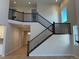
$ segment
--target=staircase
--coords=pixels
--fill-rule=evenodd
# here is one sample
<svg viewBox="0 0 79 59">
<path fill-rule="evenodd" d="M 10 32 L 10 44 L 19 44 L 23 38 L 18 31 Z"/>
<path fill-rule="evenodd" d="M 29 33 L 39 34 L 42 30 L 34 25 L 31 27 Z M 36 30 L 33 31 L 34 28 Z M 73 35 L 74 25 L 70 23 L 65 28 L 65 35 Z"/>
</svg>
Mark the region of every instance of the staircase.
<svg viewBox="0 0 79 59">
<path fill-rule="evenodd" d="M 43 31 L 38 35 L 29 42 L 30 46 L 29 44 L 29 53 L 30 53 L 41 44 L 51 36 L 53 35 L 53 33 L 49 28 L 53 27 L 51 26 L 53 25 L 50 26 Z"/>
<path fill-rule="evenodd" d="M 47 28 L 51 25 L 53 24 L 44 18 L 44 17 L 37 13 L 36 17 L 37 15 L 36 21 L 42 25 L 46 28 Z M 51 30 L 51 29 L 50 28 L 50 30 Z"/>
<path fill-rule="evenodd" d="M 71 28 L 70 28 L 70 23 L 55 23 L 53 22 L 53 24 L 48 21 L 48 20 L 45 19 L 44 17 L 37 13 L 35 14 L 34 15 L 33 14 L 22 13 L 20 12 L 19 14 L 17 11 L 14 12 L 12 10 L 10 10 L 13 13 L 17 12 L 17 15 L 15 17 L 10 15 L 10 17 L 9 18 L 11 18 L 12 20 L 21 21 L 21 22 L 37 22 L 40 23 L 41 25 L 45 27 L 45 30 L 42 31 L 40 34 L 37 35 L 36 37 L 34 37 L 31 41 L 30 40 L 28 44 L 29 44 L 29 47 L 28 47 L 29 48 L 27 52 L 29 56 L 29 53 L 31 53 L 34 50 L 39 46 L 45 41 L 54 34 L 71 34 Z M 18 18 L 18 14 L 23 15 L 23 17 L 22 18 Z M 29 16 L 27 17 L 27 16 Z M 11 13 L 10 13 L 11 14 Z M 33 16 L 32 16 L 33 15 Z M 25 16 L 26 16 L 26 17 Z M 13 17 L 14 17 L 14 18 Z M 13 19 L 12 18 L 13 18 Z M 30 20 L 30 21 L 29 21 Z"/>
<path fill-rule="evenodd" d="M 37 16 L 36 21 L 37 22 L 39 23 L 47 29 L 44 30 L 34 38 L 29 42 L 29 53 L 30 53 L 36 48 L 40 45 L 51 36 L 52 36 L 54 32 L 53 27 L 54 29 L 54 24 L 51 23 L 39 14 L 37 12 L 36 18 Z"/>
<path fill-rule="evenodd" d="M 70 23 L 57 23 L 53 22 L 53 24 L 51 23 L 39 14 L 35 15 L 37 16 L 36 22 L 38 22 L 46 28 L 45 30 L 44 30 L 34 38 L 29 42 L 29 53 L 30 53 L 44 42 L 50 37 L 54 34 L 70 34 L 71 33 L 70 28 Z M 58 29 L 59 27 L 60 29 L 60 30 Z M 60 27 L 61 27 L 62 28 L 60 28 Z"/>
</svg>

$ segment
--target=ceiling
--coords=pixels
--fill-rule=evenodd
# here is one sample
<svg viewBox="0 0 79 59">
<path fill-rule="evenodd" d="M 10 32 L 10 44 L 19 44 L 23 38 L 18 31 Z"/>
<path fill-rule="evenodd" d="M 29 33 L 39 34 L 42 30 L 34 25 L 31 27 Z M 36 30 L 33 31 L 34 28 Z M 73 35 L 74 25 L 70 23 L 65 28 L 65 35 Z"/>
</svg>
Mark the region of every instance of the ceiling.
<svg viewBox="0 0 79 59">
<path fill-rule="evenodd" d="M 16 6 L 17 7 L 32 7 L 36 5 L 36 0 L 10 0 L 10 7 Z M 12 2 L 16 1 L 16 4 L 15 4 Z M 31 4 L 28 4 L 28 2 L 31 2 Z"/>
<path fill-rule="evenodd" d="M 59 4 L 64 0 L 57 0 L 59 2 L 55 2 L 57 1 L 55 0 L 38 0 L 38 4 L 40 1 L 41 5 L 42 3 L 45 4 L 55 4 L 55 3 Z"/>
<path fill-rule="evenodd" d="M 54 5 L 54 4 L 58 5 L 60 9 L 62 9 L 66 3 L 63 2 L 68 0 L 57 0 L 57 3 L 56 0 L 10 0 L 10 8 L 15 9 L 18 11 L 24 12 L 27 13 L 31 13 L 31 11 L 33 8 L 37 8 L 38 4 L 43 4 L 50 5 Z M 15 1 L 16 1 L 16 4 L 12 3 Z M 28 4 L 28 2 L 31 2 L 31 4 Z"/>
<path fill-rule="evenodd" d="M 30 25 L 26 25 L 18 24 L 11 24 L 11 25 L 20 29 L 20 30 L 30 32 Z"/>
<path fill-rule="evenodd" d="M 10 0 L 10 6 L 12 6 L 15 4 L 13 2 L 16 1 L 16 4 L 15 5 L 18 7 L 26 7 L 30 6 L 31 7 L 36 6 L 37 3 L 50 4 L 55 4 L 56 2 L 56 0 Z M 60 3 L 64 0 L 58 0 L 58 2 L 56 3 L 60 4 L 62 4 Z M 29 6 L 28 2 L 32 2 L 31 3 Z"/>
</svg>

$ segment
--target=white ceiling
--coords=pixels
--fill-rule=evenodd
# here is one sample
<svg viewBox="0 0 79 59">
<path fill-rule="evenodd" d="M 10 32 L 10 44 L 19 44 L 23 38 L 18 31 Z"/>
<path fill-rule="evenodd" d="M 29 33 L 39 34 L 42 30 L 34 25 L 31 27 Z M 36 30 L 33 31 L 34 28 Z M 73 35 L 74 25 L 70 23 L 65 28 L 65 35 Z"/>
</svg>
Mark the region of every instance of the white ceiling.
<svg viewBox="0 0 79 59">
<path fill-rule="evenodd" d="M 52 4 L 56 3 L 56 0 L 10 0 L 10 6 L 14 5 L 13 2 L 14 1 L 16 1 L 16 6 L 19 7 L 26 7 L 31 6 L 32 7 L 36 5 L 38 1 L 38 3 L 48 4 Z M 58 4 L 62 2 L 60 1 L 64 1 L 62 0 L 58 0 L 57 4 L 58 2 Z M 28 4 L 28 2 L 31 2 L 31 5 Z"/>
<path fill-rule="evenodd" d="M 10 7 L 14 6 L 19 7 L 32 7 L 36 5 L 36 0 L 10 0 Z M 32 2 L 31 3 L 29 6 L 28 2 Z M 16 4 L 12 3 L 15 1 L 16 1 Z"/>
<path fill-rule="evenodd" d="M 30 25 L 26 25 L 16 24 L 11 24 L 11 25 L 20 29 L 20 30 L 30 32 Z"/>
<path fill-rule="evenodd" d="M 55 4 L 56 2 L 56 0 L 38 0 L 38 2 L 45 4 Z M 58 0 L 57 4 L 58 3 L 59 4 L 62 0 Z"/>
</svg>

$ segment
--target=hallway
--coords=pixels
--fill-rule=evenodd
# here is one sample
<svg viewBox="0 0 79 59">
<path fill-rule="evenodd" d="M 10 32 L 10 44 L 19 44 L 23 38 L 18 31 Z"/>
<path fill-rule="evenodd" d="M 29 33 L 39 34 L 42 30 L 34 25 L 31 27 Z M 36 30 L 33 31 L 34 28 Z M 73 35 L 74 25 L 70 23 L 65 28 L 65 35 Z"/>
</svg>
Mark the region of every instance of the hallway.
<svg viewBox="0 0 79 59">
<path fill-rule="evenodd" d="M 26 47 L 23 47 L 19 49 L 9 55 L 4 57 L 0 57 L 0 59 L 26 59 L 27 55 L 27 52 Z"/>
<path fill-rule="evenodd" d="M 71 56 L 52 56 L 40 57 L 27 57 L 27 53 L 25 52 L 27 52 L 26 47 L 23 47 L 17 50 L 11 54 L 7 56 L 4 57 L 0 57 L 0 59 L 77 59 L 75 57 Z"/>
</svg>

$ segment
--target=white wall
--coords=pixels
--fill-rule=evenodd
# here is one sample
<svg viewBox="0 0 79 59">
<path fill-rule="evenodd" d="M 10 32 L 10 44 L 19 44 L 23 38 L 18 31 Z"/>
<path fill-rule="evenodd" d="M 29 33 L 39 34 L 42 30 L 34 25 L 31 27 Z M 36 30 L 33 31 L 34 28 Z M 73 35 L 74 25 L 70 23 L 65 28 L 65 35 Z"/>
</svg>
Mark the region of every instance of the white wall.
<svg viewBox="0 0 79 59">
<path fill-rule="evenodd" d="M 0 25 L 6 26 L 7 28 L 8 20 L 8 14 L 9 4 L 9 0 L 0 0 Z M 6 35 L 5 33 L 4 37 L 3 50 L 3 56 L 5 52 L 5 45 Z M 6 27 L 5 30 L 6 32 Z"/>
<path fill-rule="evenodd" d="M 79 32 L 79 2 L 78 4 L 79 0 L 75 0 L 75 8 L 76 20 L 75 19 L 77 26 L 78 24 L 78 34 Z M 78 37 L 79 39 L 79 34 Z"/>
<path fill-rule="evenodd" d="M 79 24 L 78 24 L 79 20 L 79 2 L 78 4 L 79 0 L 69 0 L 68 5 L 67 3 L 68 13 L 68 22 L 72 23 L 71 24 L 71 26 L 72 32 L 73 30 L 73 25 L 78 25 L 78 31 L 79 31 Z M 78 56 L 79 58 L 79 50 L 78 52 L 79 48 L 79 44 L 78 46 L 75 46 L 73 40 L 74 42 L 73 38 L 73 31 L 72 33 L 72 34 L 70 38 L 71 42 L 73 55 Z M 78 35 L 78 37 L 79 37 L 79 36 Z"/>
<path fill-rule="evenodd" d="M 71 55 L 71 51 L 70 44 L 69 35 L 54 35 L 52 36 L 47 40 L 43 43 L 30 54 L 30 56 L 60 56 L 67 55 Z"/>
<path fill-rule="evenodd" d="M 9 0 L 0 0 L 0 24 L 7 24 L 8 22 L 8 14 L 9 4 Z"/>
<path fill-rule="evenodd" d="M 42 24 L 36 23 L 31 23 L 30 26 L 31 24 L 31 29 L 30 40 L 31 40 L 35 37 L 45 29 L 46 28 L 41 25 Z"/>
<path fill-rule="evenodd" d="M 40 24 L 36 22 L 29 22 L 25 23 L 27 22 L 23 23 L 25 22 L 20 22 L 11 20 L 7 21 L 12 24 L 22 25 L 20 24 L 25 25 L 30 25 L 30 29 L 31 27 L 30 32 L 31 32 L 30 37 L 30 41 L 32 39 L 40 33 L 46 28 L 44 27 Z"/>
<path fill-rule="evenodd" d="M 59 22 L 59 18 L 58 20 L 59 17 L 58 14 L 57 10 L 58 12 L 57 6 L 56 6 L 52 4 L 44 4 L 40 2 L 42 1 L 38 0 L 37 1 L 37 9 L 38 13 L 39 13 L 45 18 L 51 22 L 55 21 L 53 22 Z"/>
<path fill-rule="evenodd" d="M 67 5 L 68 13 L 68 22 L 72 23 L 71 24 L 71 29 L 72 33 L 70 37 L 70 40 L 72 41 L 70 41 L 72 49 L 73 55 L 77 55 L 76 56 L 78 55 L 79 57 L 78 47 L 75 47 L 74 43 L 73 34 L 73 26 L 76 25 L 77 25 L 78 20 L 77 22 L 78 18 L 77 20 L 78 16 L 76 10 L 76 4 L 75 6 L 76 2 L 75 4 L 76 1 L 79 2 L 76 0 L 69 0 Z M 78 4 L 79 4 L 79 3 L 76 3 Z M 77 7 L 78 7 L 79 6 L 77 6 Z"/>
<path fill-rule="evenodd" d="M 75 11 L 76 15 L 76 20 L 79 28 L 79 22 L 78 24 L 79 20 L 79 2 L 78 4 L 79 0 L 75 0 L 75 9 L 76 7 Z"/>
<path fill-rule="evenodd" d="M 77 26 L 78 24 L 78 39 L 79 37 L 79 2 L 78 4 L 79 0 L 75 0 L 74 2 L 75 10 L 75 21 Z M 75 47 L 74 45 L 74 54 L 79 57 L 79 45 Z"/>
</svg>

